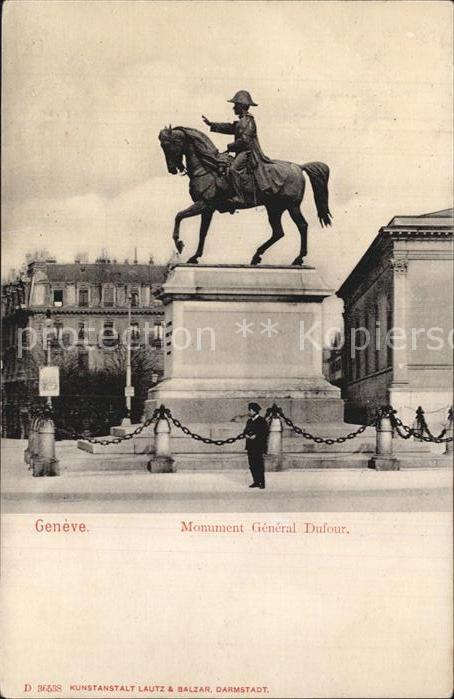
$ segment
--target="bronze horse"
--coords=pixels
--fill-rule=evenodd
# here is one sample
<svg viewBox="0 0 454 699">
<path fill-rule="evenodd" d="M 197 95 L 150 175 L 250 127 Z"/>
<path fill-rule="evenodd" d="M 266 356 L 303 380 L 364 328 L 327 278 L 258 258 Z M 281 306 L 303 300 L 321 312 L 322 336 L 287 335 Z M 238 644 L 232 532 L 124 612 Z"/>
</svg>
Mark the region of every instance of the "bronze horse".
<svg viewBox="0 0 454 699">
<path fill-rule="evenodd" d="M 211 222 L 214 211 L 234 213 L 229 204 L 229 198 L 233 196 L 226 173 L 231 156 L 225 153 L 220 153 L 208 136 L 198 130 L 181 126 L 173 128 L 169 126 L 159 133 L 160 144 L 164 152 L 169 173 L 174 174 L 180 173 L 188 175 L 190 180 L 189 189 L 194 204 L 176 214 L 173 235 L 173 239 L 178 252 L 182 252 L 184 244 L 179 237 L 180 222 L 186 218 L 201 215 L 201 223 L 197 250 L 187 263 L 197 264 L 203 253 L 205 239 Z M 255 191 L 253 174 L 250 178 L 251 186 L 246 190 L 248 203 L 242 208 L 251 208 L 258 205 L 265 205 L 272 231 L 271 237 L 258 247 L 251 261 L 251 265 L 259 265 L 263 253 L 276 242 L 284 236 L 281 220 L 283 212 L 287 210 L 299 231 L 301 239 L 300 253 L 291 264 L 301 266 L 307 251 L 307 231 L 308 225 L 300 210 L 305 190 L 304 171 L 308 175 L 312 185 L 318 216 L 322 226 L 331 224 L 331 216 L 328 206 L 328 188 L 329 168 L 325 163 L 315 162 L 298 165 L 290 162 L 273 161 L 286 175 L 284 184 L 277 194 L 266 196 L 261 195 Z"/>
</svg>

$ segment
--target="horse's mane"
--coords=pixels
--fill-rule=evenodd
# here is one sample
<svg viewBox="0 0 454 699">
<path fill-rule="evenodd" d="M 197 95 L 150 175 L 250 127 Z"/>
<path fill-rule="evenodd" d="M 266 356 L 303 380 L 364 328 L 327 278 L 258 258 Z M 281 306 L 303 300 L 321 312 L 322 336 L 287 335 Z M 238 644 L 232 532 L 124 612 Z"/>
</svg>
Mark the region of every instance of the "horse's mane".
<svg viewBox="0 0 454 699">
<path fill-rule="evenodd" d="M 219 162 L 219 151 L 208 136 L 199 130 L 192 128 L 179 126 L 172 128 L 182 130 L 191 140 L 199 157 L 208 166 L 216 169 Z"/>
<path fill-rule="evenodd" d="M 208 136 L 202 132 L 194 128 L 179 126 L 178 127 L 174 127 L 174 129 L 179 129 L 183 131 L 190 137 L 198 151 L 201 154 L 207 153 L 211 155 L 218 155 L 219 151 Z"/>
</svg>

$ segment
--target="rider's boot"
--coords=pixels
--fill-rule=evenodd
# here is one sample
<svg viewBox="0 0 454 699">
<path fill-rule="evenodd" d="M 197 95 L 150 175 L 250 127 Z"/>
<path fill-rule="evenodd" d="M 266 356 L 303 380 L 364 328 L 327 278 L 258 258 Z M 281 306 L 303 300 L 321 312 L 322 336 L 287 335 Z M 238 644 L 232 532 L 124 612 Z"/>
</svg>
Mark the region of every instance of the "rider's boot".
<svg viewBox="0 0 454 699">
<path fill-rule="evenodd" d="M 244 208 L 248 205 L 247 204 L 243 197 L 237 195 L 227 200 L 227 203 L 229 207 L 229 211 L 232 215 L 236 210 Z"/>
</svg>

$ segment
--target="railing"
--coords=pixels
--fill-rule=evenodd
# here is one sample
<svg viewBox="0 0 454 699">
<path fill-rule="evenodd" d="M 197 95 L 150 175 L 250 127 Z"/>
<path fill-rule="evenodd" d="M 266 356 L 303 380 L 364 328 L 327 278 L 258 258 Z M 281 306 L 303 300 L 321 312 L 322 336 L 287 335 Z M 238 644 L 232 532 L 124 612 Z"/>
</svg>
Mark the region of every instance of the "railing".
<svg viewBox="0 0 454 699">
<path fill-rule="evenodd" d="M 392 406 L 385 406 L 379 409 L 369 423 L 361 425 L 355 430 L 339 437 L 325 437 L 314 435 L 306 429 L 295 424 L 278 405 L 274 404 L 266 410 L 265 417 L 269 425 L 268 444 L 268 454 L 276 456 L 282 454 L 283 423 L 293 432 L 304 439 L 331 446 L 344 443 L 359 437 L 370 425 L 376 429 L 376 451 L 369 464 L 378 470 L 398 469 L 397 460 L 393 455 L 393 436 L 406 440 L 412 437 L 418 441 L 440 444 L 445 444 L 445 454 L 451 454 L 453 449 L 453 408 L 449 410 L 445 427 L 438 435 L 434 435 L 428 426 L 423 408 L 419 407 L 416 412 L 415 426 L 410 426 L 403 423 Z M 194 432 L 175 417 L 170 409 L 163 405 L 155 409 L 151 417 L 139 425 L 136 429 L 121 436 L 115 436 L 109 439 L 89 437 L 84 433 L 72 436 L 90 443 L 108 447 L 136 437 L 146 428 L 154 423 L 154 458 L 171 462 L 171 424 L 190 438 L 207 445 L 226 446 L 246 438 L 245 432 L 223 439 L 212 439 Z M 32 475 L 58 475 L 57 462 L 55 458 L 55 429 L 50 408 L 36 410 L 33 414 L 28 446 L 24 455 L 26 461 L 34 471 Z M 148 469 L 152 470 L 151 460 Z"/>
</svg>

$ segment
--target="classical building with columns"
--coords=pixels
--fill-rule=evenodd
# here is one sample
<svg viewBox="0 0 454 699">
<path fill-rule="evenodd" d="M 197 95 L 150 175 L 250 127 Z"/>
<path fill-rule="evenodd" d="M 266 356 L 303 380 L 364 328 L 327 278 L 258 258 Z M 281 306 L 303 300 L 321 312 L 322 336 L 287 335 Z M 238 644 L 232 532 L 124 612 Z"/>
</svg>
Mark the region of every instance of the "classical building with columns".
<svg viewBox="0 0 454 699">
<path fill-rule="evenodd" d="M 360 421 L 382 404 L 391 403 L 405 420 L 412 420 L 417 406 L 422 405 L 434 426 L 444 420 L 452 399 L 453 371 L 452 361 L 453 345 L 453 237 L 454 231 L 453 208 L 418 216 L 397 216 L 381 229 L 373 242 L 337 292 L 344 302 L 344 320 L 345 328 L 343 397 L 346 401 L 346 418 L 351 421 Z"/>
</svg>

